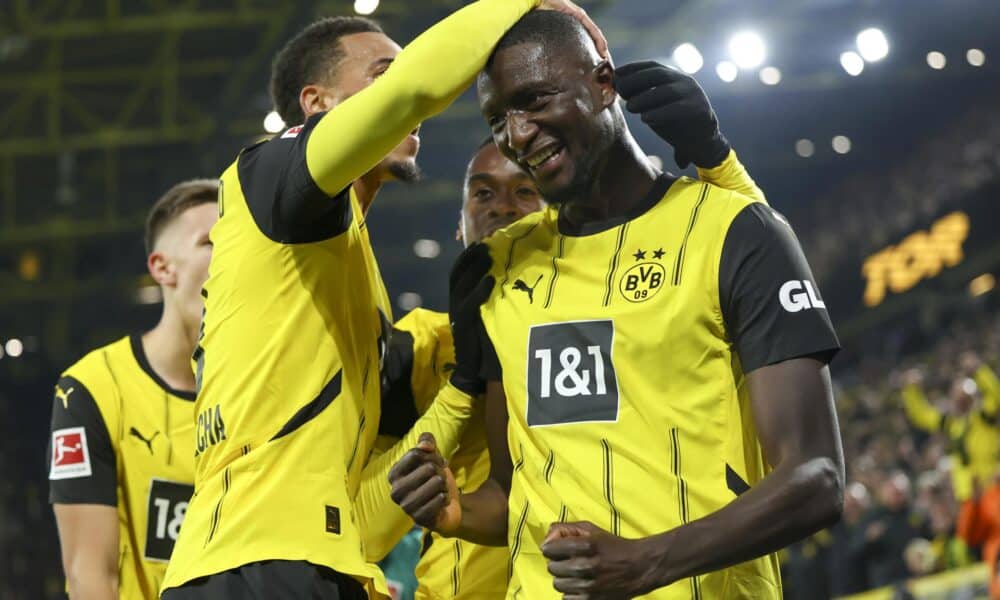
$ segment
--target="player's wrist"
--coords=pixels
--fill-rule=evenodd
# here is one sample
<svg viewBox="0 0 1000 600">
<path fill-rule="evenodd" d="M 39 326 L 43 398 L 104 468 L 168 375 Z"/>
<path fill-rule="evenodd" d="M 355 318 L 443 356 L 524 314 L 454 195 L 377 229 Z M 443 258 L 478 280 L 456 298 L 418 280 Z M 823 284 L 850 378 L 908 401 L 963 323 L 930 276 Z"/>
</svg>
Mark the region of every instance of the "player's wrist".
<svg viewBox="0 0 1000 600">
<path fill-rule="evenodd" d="M 712 137 L 705 141 L 694 144 L 681 146 L 675 149 L 675 159 L 678 165 L 684 168 L 693 163 L 697 167 L 703 169 L 712 169 L 722 165 L 732 150 L 732 146 L 721 132 L 716 132 Z"/>
</svg>

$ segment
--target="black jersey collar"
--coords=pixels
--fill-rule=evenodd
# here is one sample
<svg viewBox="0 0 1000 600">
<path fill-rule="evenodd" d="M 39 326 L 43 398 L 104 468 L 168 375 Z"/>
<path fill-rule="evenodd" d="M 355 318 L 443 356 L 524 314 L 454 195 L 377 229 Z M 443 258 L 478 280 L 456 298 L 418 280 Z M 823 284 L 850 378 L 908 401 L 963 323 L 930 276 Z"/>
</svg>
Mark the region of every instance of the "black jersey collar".
<svg viewBox="0 0 1000 600">
<path fill-rule="evenodd" d="M 141 339 L 141 334 L 133 334 L 129 336 L 131 349 L 134 356 L 141 369 L 160 387 L 169 394 L 185 400 L 193 401 L 197 398 L 195 392 L 191 391 L 175 389 L 165 382 L 153 369 L 149 362 L 143 347 Z"/>
<path fill-rule="evenodd" d="M 558 215 L 558 230 L 560 234 L 575 237 L 579 237 L 596 234 L 616 227 L 641 216 L 658 204 L 672 184 L 680 179 L 664 172 L 658 176 L 644 198 L 629 213 L 612 218 L 588 222 L 581 225 L 573 225 L 564 218 L 561 206 Z"/>
</svg>

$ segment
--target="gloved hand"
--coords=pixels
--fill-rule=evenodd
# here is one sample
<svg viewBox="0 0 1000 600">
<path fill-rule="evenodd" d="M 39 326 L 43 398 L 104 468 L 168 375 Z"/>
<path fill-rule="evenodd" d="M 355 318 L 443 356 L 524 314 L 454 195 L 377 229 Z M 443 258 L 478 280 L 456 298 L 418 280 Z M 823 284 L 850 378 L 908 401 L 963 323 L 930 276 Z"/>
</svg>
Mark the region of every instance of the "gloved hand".
<svg viewBox="0 0 1000 600">
<path fill-rule="evenodd" d="M 623 65 L 615 70 L 614 84 L 619 94 L 626 102 L 626 107 L 629 112 L 641 115 L 642 120 L 662 139 L 674 147 L 676 163 L 684 169 L 691 163 L 703 168 L 712 168 L 722 164 L 732 147 L 720 131 L 717 117 L 704 91 L 693 77 L 654 61 L 642 61 Z"/>
<path fill-rule="evenodd" d="M 476 243 L 470 246 L 459 256 L 451 270 L 449 282 L 449 314 L 456 356 L 456 366 L 451 377 L 451 383 L 459 389 L 474 396 L 484 391 L 486 379 L 499 379 L 499 366 L 494 349 L 481 320 L 480 306 L 490 297 L 495 281 L 489 274 L 492 263 L 486 244 Z"/>
</svg>

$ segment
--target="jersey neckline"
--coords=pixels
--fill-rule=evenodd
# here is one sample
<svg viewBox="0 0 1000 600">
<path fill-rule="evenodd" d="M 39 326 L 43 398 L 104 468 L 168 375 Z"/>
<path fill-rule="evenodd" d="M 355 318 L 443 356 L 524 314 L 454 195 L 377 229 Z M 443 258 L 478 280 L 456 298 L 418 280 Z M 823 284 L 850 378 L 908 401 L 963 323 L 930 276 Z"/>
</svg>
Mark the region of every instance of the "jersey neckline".
<svg viewBox="0 0 1000 600">
<path fill-rule="evenodd" d="M 195 391 L 180 390 L 173 388 L 162 379 L 153 369 L 149 362 L 143 347 L 141 339 L 141 334 L 131 334 L 129 337 L 130 344 L 133 355 L 141 369 L 160 387 L 169 394 L 184 400 L 193 401 L 197 398 Z"/>
<path fill-rule="evenodd" d="M 627 214 L 612 218 L 589 222 L 579 226 L 573 225 L 566 221 L 560 206 L 557 215 L 557 230 L 559 234 L 574 237 L 582 237 L 597 234 L 614 228 L 641 216 L 659 203 L 673 184 L 681 179 L 666 173 L 661 173 L 654 181 L 652 186 L 643 199 Z"/>
</svg>

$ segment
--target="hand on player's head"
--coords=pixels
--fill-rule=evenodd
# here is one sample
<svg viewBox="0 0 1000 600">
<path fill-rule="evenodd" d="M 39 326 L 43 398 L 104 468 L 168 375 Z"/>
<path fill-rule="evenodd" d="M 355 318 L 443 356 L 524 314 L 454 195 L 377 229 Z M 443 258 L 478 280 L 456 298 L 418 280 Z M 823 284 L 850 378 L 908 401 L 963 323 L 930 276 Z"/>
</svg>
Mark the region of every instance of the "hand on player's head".
<svg viewBox="0 0 1000 600">
<path fill-rule="evenodd" d="M 628 111 L 640 115 L 643 121 L 662 139 L 674 147 L 676 162 L 683 168 L 692 162 L 701 167 L 714 167 L 721 163 L 729 151 L 730 146 L 721 134 L 717 117 L 705 92 L 694 78 L 680 71 L 653 61 L 643 61 L 627 64 L 617 68 L 615 72 L 615 88 L 624 100 Z"/>
<path fill-rule="evenodd" d="M 460 525 L 461 514 L 458 502 L 457 488 L 453 475 L 436 447 L 436 443 L 431 433 L 422 433 L 416 447 L 407 452 L 390 470 L 391 498 L 420 526 L 444 533 L 452 532 Z"/>
<path fill-rule="evenodd" d="M 593 40 L 598 53 L 603 58 L 609 58 L 609 50 L 608 43 L 603 33 L 593 20 L 589 16 L 586 11 L 569 0 L 542 0 L 538 8 L 541 10 L 551 10 L 564 13 L 573 17 L 579 20 Z"/>
</svg>

